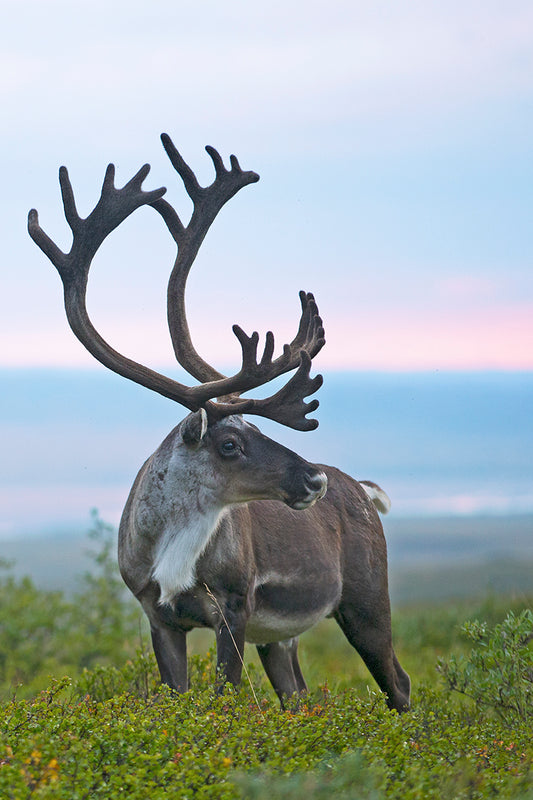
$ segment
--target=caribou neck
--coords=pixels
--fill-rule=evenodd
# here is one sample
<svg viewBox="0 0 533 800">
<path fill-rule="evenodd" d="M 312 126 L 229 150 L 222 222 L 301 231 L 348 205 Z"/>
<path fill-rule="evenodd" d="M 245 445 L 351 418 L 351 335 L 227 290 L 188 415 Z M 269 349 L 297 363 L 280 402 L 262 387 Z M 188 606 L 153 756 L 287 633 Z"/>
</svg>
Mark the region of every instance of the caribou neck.
<svg viewBox="0 0 533 800">
<path fill-rule="evenodd" d="M 176 441 L 177 435 L 174 431 L 147 462 L 141 479 L 133 516 L 137 542 L 150 551 L 152 567 L 151 573 L 145 577 L 156 581 L 161 589 L 159 604 L 171 603 L 176 594 L 189 588 L 194 584 L 196 563 L 216 530 L 224 514 L 225 507 L 218 496 L 217 485 L 214 474 L 210 474 L 209 464 L 204 463 L 200 471 L 191 470 L 191 461 L 183 444 Z"/>
</svg>

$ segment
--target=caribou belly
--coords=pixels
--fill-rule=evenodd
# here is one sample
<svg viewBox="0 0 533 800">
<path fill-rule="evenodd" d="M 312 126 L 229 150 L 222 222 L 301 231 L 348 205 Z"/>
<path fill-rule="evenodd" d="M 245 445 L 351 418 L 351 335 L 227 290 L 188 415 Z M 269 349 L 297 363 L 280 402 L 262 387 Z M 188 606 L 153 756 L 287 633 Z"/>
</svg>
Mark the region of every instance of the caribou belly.
<svg viewBox="0 0 533 800">
<path fill-rule="evenodd" d="M 254 608 L 247 622 L 245 634 L 246 641 L 255 644 L 265 644 L 270 642 L 286 640 L 299 635 L 333 612 L 340 600 L 341 586 L 336 580 L 311 586 L 307 581 L 304 585 L 271 575 L 266 579 L 256 582 L 254 594 Z"/>
</svg>

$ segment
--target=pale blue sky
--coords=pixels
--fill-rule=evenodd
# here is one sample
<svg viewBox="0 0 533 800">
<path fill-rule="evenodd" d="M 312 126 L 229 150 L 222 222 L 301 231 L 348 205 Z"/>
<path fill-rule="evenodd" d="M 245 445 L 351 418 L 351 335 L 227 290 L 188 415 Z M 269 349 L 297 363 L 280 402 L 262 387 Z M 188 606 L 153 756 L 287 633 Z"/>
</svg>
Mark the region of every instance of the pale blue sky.
<svg viewBox="0 0 533 800">
<path fill-rule="evenodd" d="M 26 234 L 27 211 L 36 206 L 43 228 L 65 249 L 70 245 L 57 180 L 58 166 L 67 164 L 82 216 L 96 204 L 107 162 L 116 162 L 118 184 L 125 183 L 144 162 L 153 164 L 146 187 L 168 186 L 168 199 L 186 216 L 188 205 L 184 191 L 161 146 L 158 134 L 168 132 L 203 184 L 212 180 L 212 165 L 203 148 L 210 143 L 224 156 L 236 152 L 243 167 L 261 173 L 260 182 L 246 188 L 224 208 L 206 239 L 189 281 L 188 304 L 192 335 L 202 355 L 220 367 L 236 364 L 239 352 L 230 327 L 236 321 L 249 331 L 273 329 L 278 343 L 292 338 L 299 314 L 298 289 L 314 290 L 324 317 L 328 343 L 315 362 L 319 371 L 334 370 L 426 370 L 433 379 L 450 369 L 533 370 L 533 243 L 531 220 L 533 113 L 533 5 L 526 1 L 335 0 L 269 3 L 165 0 L 90 0 L 0 0 L 0 70 L 3 264 L 0 303 L 0 367 L 98 367 L 69 331 L 63 312 L 61 284 L 55 270 Z M 9 412 L 0 420 L 5 432 L 2 452 L 4 535 L 26 519 L 44 523 L 83 518 L 94 504 L 116 521 L 136 469 L 183 411 L 145 392 L 150 434 L 122 428 L 109 437 L 88 393 L 70 398 L 68 375 L 56 384 L 56 422 L 46 421 L 36 384 L 30 382 L 26 421 Z M 143 208 L 110 237 L 93 263 L 88 304 L 96 326 L 115 348 L 149 365 L 171 371 L 174 363 L 165 321 L 166 280 L 174 260 L 174 247 L 157 214 Z M 476 455 L 499 453 L 517 468 L 500 487 L 497 465 L 485 487 L 482 469 L 459 485 L 424 485 L 431 477 L 426 462 L 390 481 L 394 509 L 530 510 L 530 469 L 520 459 L 528 457 L 524 417 L 512 417 L 516 429 L 494 450 L 491 426 L 471 444 Z M 325 422 L 335 413 L 325 386 L 320 410 L 321 428 L 300 444 L 278 425 L 274 435 L 316 458 L 388 484 L 386 435 L 376 444 L 364 410 L 354 419 L 345 408 L 336 433 Z M 390 395 L 383 411 L 384 430 L 394 431 L 395 453 L 410 452 L 414 441 Z M 413 400 L 428 414 L 427 449 L 442 425 L 436 407 L 416 394 Z M 459 430 L 475 431 L 478 408 L 467 398 Z M 117 460 L 122 470 L 112 483 L 107 468 Z M 455 462 L 447 450 L 448 461 L 435 452 L 436 467 Z M 72 402 L 79 425 L 66 412 Z M 319 453 L 312 449 L 327 437 Z"/>
<path fill-rule="evenodd" d="M 457 368 L 533 368 L 533 287 L 531 217 L 533 90 L 533 6 L 528 2 L 358 2 L 338 0 L 269 3 L 163 0 L 151 4 L 127 0 L 82 2 L 2 0 L 1 72 L 4 269 L 0 319 L 0 365 L 93 366 L 64 323 L 59 277 L 25 232 L 27 209 L 37 207 L 43 227 L 65 248 L 69 240 L 62 214 L 56 169 L 68 165 L 82 215 L 97 201 L 106 164 L 115 161 L 119 183 L 125 182 L 147 160 L 153 168 L 145 186 L 169 186 L 168 199 L 185 212 L 184 192 L 159 143 L 159 134 L 166 130 L 203 182 L 211 179 L 211 164 L 202 147 L 213 144 L 225 158 L 235 151 L 243 167 L 259 171 L 262 181 L 245 189 L 223 210 L 205 242 L 190 280 L 189 315 L 197 348 L 219 365 L 237 361 L 238 349 L 231 333 L 232 322 L 291 338 L 297 320 L 299 288 L 314 290 L 325 320 L 328 344 L 317 360 L 318 368 L 436 369 Z M 165 326 L 165 281 L 175 254 L 169 236 L 154 212 L 142 210 L 110 238 L 94 262 L 88 302 L 97 326 L 116 348 L 148 364 L 171 368 L 173 361 Z"/>
</svg>

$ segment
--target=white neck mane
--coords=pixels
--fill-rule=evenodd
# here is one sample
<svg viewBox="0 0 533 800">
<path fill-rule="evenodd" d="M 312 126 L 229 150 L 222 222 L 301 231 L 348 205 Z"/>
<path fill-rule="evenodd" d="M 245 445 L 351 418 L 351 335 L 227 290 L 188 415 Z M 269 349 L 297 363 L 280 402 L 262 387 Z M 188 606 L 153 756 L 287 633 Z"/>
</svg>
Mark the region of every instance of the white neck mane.
<svg viewBox="0 0 533 800">
<path fill-rule="evenodd" d="M 195 582 L 195 569 L 197 562 L 215 531 L 222 515 L 224 509 L 217 509 L 205 514 L 199 513 L 184 526 L 167 529 L 161 538 L 155 557 L 152 573 L 152 578 L 159 583 L 161 590 L 159 605 L 170 603 L 177 593 L 190 588 Z"/>
</svg>

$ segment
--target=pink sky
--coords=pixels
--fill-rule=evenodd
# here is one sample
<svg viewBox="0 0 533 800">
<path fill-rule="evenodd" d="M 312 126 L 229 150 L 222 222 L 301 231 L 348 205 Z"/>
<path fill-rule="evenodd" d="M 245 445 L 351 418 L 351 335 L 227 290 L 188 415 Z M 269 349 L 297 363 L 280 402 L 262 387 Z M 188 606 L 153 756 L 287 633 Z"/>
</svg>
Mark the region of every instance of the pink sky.
<svg viewBox="0 0 533 800">
<path fill-rule="evenodd" d="M 451 312 L 423 313 L 411 318 L 401 312 L 390 314 L 376 326 L 371 319 L 365 321 L 359 317 L 353 324 L 355 341 L 361 336 L 362 346 L 355 346 L 344 338 L 342 330 L 333 319 L 329 326 L 329 341 L 334 340 L 336 346 L 324 358 L 324 364 L 332 368 L 377 369 L 394 370 L 474 369 L 533 370 L 533 304 L 515 308 L 498 307 L 485 311 L 475 310 L 467 315 Z M 373 332 L 367 339 L 365 333 L 372 326 Z"/>
<path fill-rule="evenodd" d="M 357 312 L 352 319 L 331 314 L 326 326 L 326 346 L 316 359 L 316 370 L 477 370 L 481 369 L 510 370 L 533 370 L 533 304 L 513 307 L 497 307 L 469 312 L 437 311 L 419 312 L 410 316 L 407 310 L 389 311 L 380 316 Z M 42 333 L 47 347 L 38 349 L 35 331 L 28 331 L 2 353 L 2 366 L 91 368 L 97 365 L 62 321 L 58 324 Z M 141 326 L 127 325 L 109 329 L 105 333 L 111 344 L 136 360 L 162 370 L 174 370 L 175 363 L 172 357 L 167 333 L 161 320 L 145 320 Z M 228 351 L 237 359 L 238 348 L 227 329 L 219 327 L 211 331 L 206 327 L 194 337 L 197 349 L 215 365 L 222 366 L 228 363 Z"/>
</svg>

